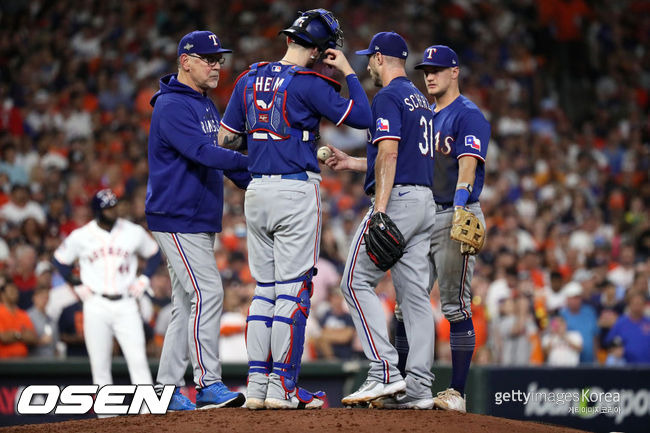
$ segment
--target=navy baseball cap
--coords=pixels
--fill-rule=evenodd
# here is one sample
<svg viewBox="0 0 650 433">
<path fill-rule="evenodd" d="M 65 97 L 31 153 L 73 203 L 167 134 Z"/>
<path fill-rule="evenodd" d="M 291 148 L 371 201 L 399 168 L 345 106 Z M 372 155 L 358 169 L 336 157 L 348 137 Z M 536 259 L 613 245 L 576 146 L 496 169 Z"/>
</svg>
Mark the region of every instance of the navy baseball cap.
<svg viewBox="0 0 650 433">
<path fill-rule="evenodd" d="M 398 34 L 394 32 L 381 32 L 374 35 L 371 41 L 368 49 L 364 50 L 356 51 L 356 55 L 371 55 L 380 52 L 385 55 L 402 59 L 406 59 L 408 55 L 408 48 L 405 40 Z"/>
<path fill-rule="evenodd" d="M 95 194 L 91 202 L 91 207 L 94 213 L 97 214 L 102 210 L 116 206 L 118 202 L 117 196 L 115 194 L 112 190 L 107 188 L 99 191 Z"/>
<path fill-rule="evenodd" d="M 181 40 L 178 46 L 178 58 L 183 54 L 208 54 L 229 53 L 233 50 L 223 48 L 217 36 L 213 33 L 209 31 L 193 31 L 193 32 L 186 34 Z"/>
<path fill-rule="evenodd" d="M 415 66 L 415 69 L 420 69 L 427 66 L 450 67 L 455 67 L 459 66 L 459 62 L 458 57 L 455 51 L 449 47 L 444 45 L 434 45 L 425 49 L 422 62 Z"/>
</svg>

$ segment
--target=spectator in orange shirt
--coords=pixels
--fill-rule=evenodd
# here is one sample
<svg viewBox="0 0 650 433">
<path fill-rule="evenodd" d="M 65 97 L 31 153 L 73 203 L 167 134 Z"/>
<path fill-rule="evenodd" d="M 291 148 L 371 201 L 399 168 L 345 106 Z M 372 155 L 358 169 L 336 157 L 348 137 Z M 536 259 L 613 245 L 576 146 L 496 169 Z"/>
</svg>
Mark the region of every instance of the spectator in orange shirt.
<svg viewBox="0 0 650 433">
<path fill-rule="evenodd" d="M 560 0 L 555 2 L 554 7 L 551 13 L 550 21 L 555 25 L 555 36 L 558 41 L 563 42 L 569 42 L 578 41 L 583 38 L 583 28 L 587 26 L 585 23 L 591 16 L 591 11 L 585 0 Z"/>
<path fill-rule="evenodd" d="M 18 287 L 12 282 L 4 279 L 1 284 L 0 297 L 0 358 L 21 357 L 26 357 L 28 354 L 28 347 L 37 344 L 37 337 L 32 324 L 27 313 L 17 306 L 19 295 Z"/>
</svg>

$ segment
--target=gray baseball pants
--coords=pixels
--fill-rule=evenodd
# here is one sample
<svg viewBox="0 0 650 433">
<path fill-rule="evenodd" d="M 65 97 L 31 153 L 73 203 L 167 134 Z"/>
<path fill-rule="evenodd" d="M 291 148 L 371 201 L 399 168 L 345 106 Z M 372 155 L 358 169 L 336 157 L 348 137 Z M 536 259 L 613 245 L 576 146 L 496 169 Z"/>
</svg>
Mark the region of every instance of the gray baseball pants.
<svg viewBox="0 0 650 433">
<path fill-rule="evenodd" d="M 245 211 L 248 235 L 247 239 L 251 274 L 257 282 L 254 298 L 249 309 L 247 328 L 247 348 L 251 370 L 248 380 L 247 396 L 262 399 L 269 397 L 281 399 L 290 398 L 292 391 L 285 388 L 281 377 L 271 370 L 266 374 L 253 365 L 271 360 L 277 365 L 290 363 L 303 349 L 304 329 L 277 319 L 294 317 L 302 319 L 297 303 L 289 298 L 297 297 L 305 282 L 297 281 L 316 266 L 319 254 L 322 213 L 320 202 L 320 175 L 309 173 L 309 180 L 282 179 L 280 175 L 267 175 L 252 180 L 247 189 L 245 197 Z"/>
<path fill-rule="evenodd" d="M 397 300 L 402 308 L 408 340 L 416 343 L 411 346 L 406 365 L 406 390 L 408 395 L 418 398 L 431 398 L 431 387 L 434 377 L 432 371 L 434 348 L 434 321 L 429 295 L 429 248 L 434 226 L 435 206 L 430 187 L 407 185 L 396 185 L 392 190 L 386 213 L 390 216 L 402 233 L 406 241 L 405 255 L 390 269 L 396 291 Z M 371 362 L 368 378 L 385 383 L 392 383 L 402 378 L 397 368 L 398 353 L 389 340 L 385 312 L 374 289 L 385 273 L 374 265 L 367 255 L 363 235 L 367 230 L 374 208 L 374 198 L 373 204 L 355 233 L 353 243 L 348 256 L 341 284 L 342 291 L 347 302 L 366 356 Z"/>
<path fill-rule="evenodd" d="M 214 256 L 215 233 L 177 233 L 153 232 L 154 237 L 167 258 L 172 285 L 172 317 L 166 332 L 157 377 L 157 384 L 167 384 L 182 385 L 187 362 L 188 350 L 193 368 L 194 382 L 199 387 L 205 387 L 221 380 L 221 364 L 218 356 L 220 325 L 223 302 L 223 287 Z"/>
</svg>

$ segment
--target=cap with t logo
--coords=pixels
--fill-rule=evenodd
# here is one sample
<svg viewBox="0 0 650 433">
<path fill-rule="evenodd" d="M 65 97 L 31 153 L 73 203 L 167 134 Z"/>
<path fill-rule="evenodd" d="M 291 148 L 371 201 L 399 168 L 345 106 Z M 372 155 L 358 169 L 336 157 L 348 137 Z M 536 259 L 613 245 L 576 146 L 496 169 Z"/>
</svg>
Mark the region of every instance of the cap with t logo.
<svg viewBox="0 0 650 433">
<path fill-rule="evenodd" d="M 183 54 L 208 54 L 229 53 L 233 50 L 223 48 L 217 36 L 213 33 L 209 31 L 193 31 L 193 32 L 186 34 L 181 40 L 178 46 L 178 58 Z"/>
<path fill-rule="evenodd" d="M 420 69 L 427 66 L 448 67 L 455 67 L 459 66 L 459 62 L 458 57 L 455 51 L 449 47 L 444 45 L 434 45 L 425 49 L 422 62 L 415 66 L 415 69 Z"/>
</svg>

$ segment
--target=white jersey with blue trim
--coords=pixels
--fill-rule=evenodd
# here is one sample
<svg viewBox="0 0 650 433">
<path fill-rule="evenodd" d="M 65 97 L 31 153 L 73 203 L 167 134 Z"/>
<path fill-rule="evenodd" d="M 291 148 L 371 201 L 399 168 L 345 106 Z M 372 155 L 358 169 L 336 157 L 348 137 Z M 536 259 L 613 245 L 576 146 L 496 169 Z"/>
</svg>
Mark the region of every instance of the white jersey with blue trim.
<svg viewBox="0 0 650 433">
<path fill-rule="evenodd" d="M 468 203 L 477 202 L 483 188 L 485 176 L 485 161 L 491 130 L 490 124 L 476 105 L 464 96 L 460 94 L 453 102 L 436 113 L 435 104 L 431 106 L 434 113 L 435 147 L 436 152 L 434 173 L 433 192 L 436 203 L 445 205 L 453 203 L 459 171 L 458 159 L 465 156 L 470 156 L 478 159 L 475 179 L 472 192 L 469 197 Z"/>
</svg>

